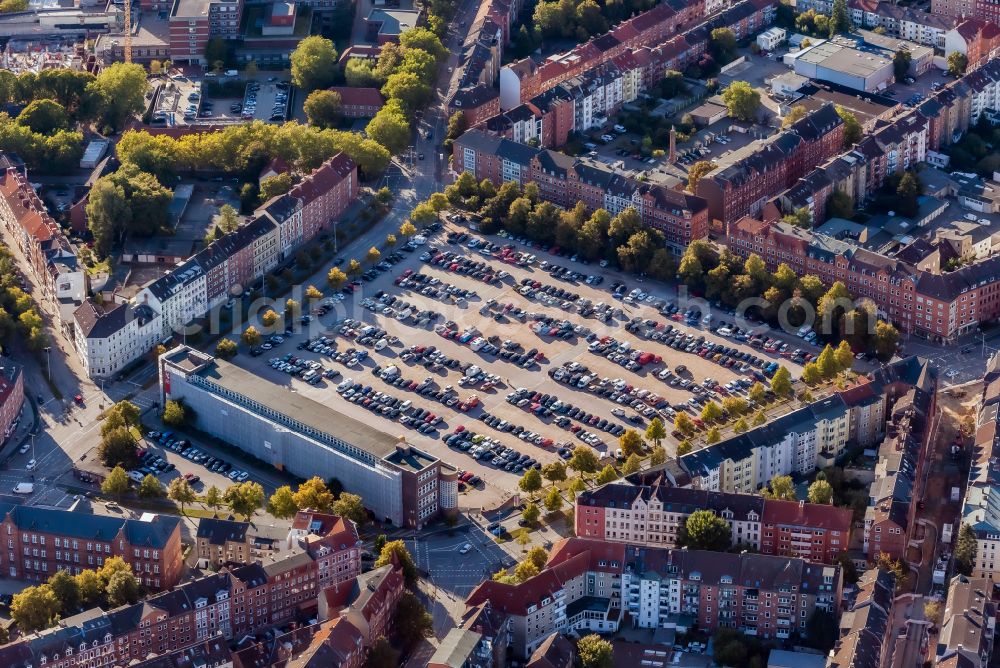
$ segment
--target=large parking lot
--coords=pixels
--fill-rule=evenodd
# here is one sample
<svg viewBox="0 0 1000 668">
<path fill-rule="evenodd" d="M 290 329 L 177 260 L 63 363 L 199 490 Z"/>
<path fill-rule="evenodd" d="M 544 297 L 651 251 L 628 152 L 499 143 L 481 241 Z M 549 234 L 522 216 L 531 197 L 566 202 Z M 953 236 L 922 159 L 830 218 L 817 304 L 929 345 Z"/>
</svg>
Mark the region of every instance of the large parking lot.
<svg viewBox="0 0 1000 668">
<path fill-rule="evenodd" d="M 674 410 L 701 411 L 698 402 L 732 393 L 743 394 L 752 378 L 766 379 L 779 360 L 797 377 L 802 366 L 775 352 L 768 353 L 716 330 L 727 321 L 727 314 L 691 313 L 667 285 L 642 283 L 596 265 L 587 265 L 506 239 L 465 237 L 447 227 L 395 255 L 359 284 L 328 297 L 304 330 L 236 361 L 263 377 L 390 432 L 405 434 L 413 443 L 474 476 L 499 498 L 512 491 L 525 467 L 567 458 L 575 445 L 588 442 L 603 456 L 614 456 L 620 433 L 629 426 L 642 430 L 658 414 L 670 426 Z M 789 356 L 796 346 L 813 355 L 817 350 L 791 335 L 782 334 Z M 668 437 L 666 447 L 671 454 L 677 439 Z"/>
</svg>

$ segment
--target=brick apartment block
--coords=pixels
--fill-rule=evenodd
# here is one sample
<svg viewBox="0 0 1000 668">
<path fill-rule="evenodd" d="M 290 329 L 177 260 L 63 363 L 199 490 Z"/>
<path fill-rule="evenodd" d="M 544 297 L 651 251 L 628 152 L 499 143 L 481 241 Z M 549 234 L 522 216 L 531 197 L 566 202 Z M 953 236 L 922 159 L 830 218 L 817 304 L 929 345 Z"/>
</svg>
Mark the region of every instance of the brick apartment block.
<svg viewBox="0 0 1000 668">
<path fill-rule="evenodd" d="M 179 517 L 158 514 L 147 520 L 124 519 L 41 507 L 5 504 L 0 509 L 0 535 L 6 536 L 7 554 L 0 553 L 0 572 L 5 578 L 44 582 L 61 569 L 75 575 L 82 571 L 99 569 L 108 558 L 120 557 L 134 569 L 134 573 L 142 585 L 152 590 L 162 590 L 172 588 L 181 578 L 183 566 Z"/>
<path fill-rule="evenodd" d="M 575 514 L 576 535 L 585 538 L 658 547 L 674 547 L 678 533 L 687 517 L 697 510 L 710 510 L 730 524 L 733 544 L 751 547 L 762 554 L 797 557 L 816 562 L 835 563 L 839 555 L 848 549 L 852 519 L 851 510 L 832 506 L 790 501 L 766 500 L 761 496 L 710 491 L 664 485 L 634 485 L 622 483 L 611 483 L 595 490 L 587 491 L 577 497 Z"/>
</svg>

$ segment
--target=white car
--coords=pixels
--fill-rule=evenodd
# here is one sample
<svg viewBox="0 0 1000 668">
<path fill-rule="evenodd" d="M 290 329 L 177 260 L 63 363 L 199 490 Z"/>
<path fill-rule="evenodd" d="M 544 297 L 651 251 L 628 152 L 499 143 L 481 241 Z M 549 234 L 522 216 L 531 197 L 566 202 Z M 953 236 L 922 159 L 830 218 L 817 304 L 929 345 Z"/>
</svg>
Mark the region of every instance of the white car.
<svg viewBox="0 0 1000 668">
<path fill-rule="evenodd" d="M 26 465 L 26 470 L 31 471 L 35 469 L 36 467 L 36 461 L 35 459 L 31 459 Z"/>
<path fill-rule="evenodd" d="M 468 553 L 472 549 L 472 545 L 470 543 L 466 543 L 460 548 L 459 553 L 463 555 Z"/>
</svg>

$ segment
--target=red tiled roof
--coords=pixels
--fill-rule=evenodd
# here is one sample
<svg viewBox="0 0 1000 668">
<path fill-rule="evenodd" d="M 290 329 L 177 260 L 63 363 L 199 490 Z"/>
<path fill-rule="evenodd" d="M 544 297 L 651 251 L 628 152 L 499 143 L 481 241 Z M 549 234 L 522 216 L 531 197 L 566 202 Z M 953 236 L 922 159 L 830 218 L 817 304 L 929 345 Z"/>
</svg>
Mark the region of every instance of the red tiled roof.
<svg viewBox="0 0 1000 668">
<path fill-rule="evenodd" d="M 955 29 L 967 42 L 976 39 L 982 33 L 985 26 L 985 22 L 978 19 L 970 18 L 958 24 Z"/>
<path fill-rule="evenodd" d="M 303 199 L 303 204 L 306 205 L 327 193 L 350 175 L 357 165 L 345 153 L 338 153 L 293 187 L 290 193 L 293 197 L 299 197 Z"/>
<path fill-rule="evenodd" d="M 620 570 L 625 557 L 625 545 L 621 543 L 615 543 L 573 537 L 564 539 L 555 544 L 551 550 L 546 567 L 552 567 L 565 562 L 581 554 L 587 555 L 589 562 L 589 570 L 594 571 L 614 572 Z M 615 567 L 609 566 L 613 561 L 619 565 Z"/>
<path fill-rule="evenodd" d="M 341 97 L 342 105 L 347 106 L 356 106 L 379 107 L 384 105 L 385 99 L 378 89 L 369 87 L 348 87 L 335 87 L 329 88 L 330 91 L 339 93 Z"/>
<path fill-rule="evenodd" d="M 764 524 L 805 526 L 830 530 L 849 532 L 852 520 L 852 510 L 845 508 L 839 508 L 831 505 L 769 499 L 765 502 L 762 520 Z"/>
</svg>

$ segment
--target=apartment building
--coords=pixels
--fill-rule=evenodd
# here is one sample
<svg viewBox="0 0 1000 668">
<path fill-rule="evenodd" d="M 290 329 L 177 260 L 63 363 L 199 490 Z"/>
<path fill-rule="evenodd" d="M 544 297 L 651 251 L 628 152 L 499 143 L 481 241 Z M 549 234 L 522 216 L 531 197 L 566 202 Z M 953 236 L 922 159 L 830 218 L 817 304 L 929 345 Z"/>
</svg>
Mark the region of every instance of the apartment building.
<svg viewBox="0 0 1000 668">
<path fill-rule="evenodd" d="M 972 18 L 965 18 L 944 33 L 942 37 L 945 53 L 949 55 L 954 52 L 958 52 L 966 56 L 967 62 L 966 71 L 972 70 L 988 61 L 1000 46 L 1000 29 L 995 22 Z"/>
<path fill-rule="evenodd" d="M 644 183 L 617 173 L 602 162 L 585 158 L 575 158 L 555 151 L 539 149 L 474 128 L 465 133 L 453 143 L 453 167 L 456 172 L 469 171 L 479 180 L 487 179 L 498 186 L 507 181 L 514 181 L 520 184 L 532 182 L 538 185 L 541 198 L 565 208 L 570 208 L 580 201 L 591 211 L 602 208 L 615 215 L 630 207 L 636 209 L 644 223 L 663 232 L 668 248 L 680 255 L 691 241 L 704 238 L 708 235 L 708 204 L 701 198 L 682 191 Z"/>
<path fill-rule="evenodd" d="M 239 367 L 182 345 L 160 356 L 159 364 L 161 405 L 168 400 L 182 400 L 194 410 L 197 428 L 236 446 L 265 462 L 304 478 L 315 476 L 340 479 L 347 491 L 360 495 L 372 513 L 397 525 L 420 528 L 441 512 L 452 512 L 457 502 L 457 471 L 401 439 L 346 416 L 308 398 L 289 393 Z"/>
<path fill-rule="evenodd" d="M 996 628 L 997 605 L 994 599 L 993 581 L 985 578 L 971 578 L 957 574 L 949 584 L 946 605 L 934 657 L 934 666 L 951 668 L 961 666 L 972 668 L 986 668 L 993 663 L 993 657 Z"/>
<path fill-rule="evenodd" d="M 606 633 L 617 631 L 623 608 L 621 595 L 622 579 L 626 549 L 624 545 L 579 538 L 569 538 L 561 541 L 552 548 L 546 565 L 539 574 L 515 585 L 489 580 L 476 587 L 466 600 L 467 611 L 488 603 L 491 609 L 507 617 L 510 625 L 510 650 L 515 657 L 525 661 L 551 633 L 571 631 Z"/>
<path fill-rule="evenodd" d="M 852 668 L 863 665 L 877 668 L 890 665 L 894 650 L 894 638 L 890 632 L 894 601 L 895 579 L 890 572 L 875 568 L 864 572 L 857 583 L 858 591 L 852 604 L 840 617 L 839 637 L 828 659 L 827 668 Z"/>
<path fill-rule="evenodd" d="M 183 331 L 185 326 L 232 298 L 241 295 L 304 244 L 333 228 L 358 196 L 357 164 L 339 152 L 293 186 L 290 192 L 265 202 L 250 221 L 219 239 L 163 276 L 143 287 L 129 305 L 103 308 L 86 302 L 74 311 L 70 321 L 77 350 L 91 377 L 109 377 L 153 349 L 156 343 Z"/>
<path fill-rule="evenodd" d="M 709 510 L 729 523 L 733 545 L 743 545 L 762 554 L 797 557 L 816 562 L 835 563 L 839 555 L 848 549 L 852 517 L 851 510 L 831 506 L 790 501 L 767 500 L 760 496 L 710 491 L 664 485 L 638 485 L 611 483 L 594 490 L 585 491 L 577 497 L 575 515 L 576 535 L 584 538 L 655 547 L 674 547 L 681 528 L 689 515 L 698 510 Z"/>
<path fill-rule="evenodd" d="M 226 564 L 246 564 L 252 562 L 252 536 L 249 523 L 216 518 L 200 518 L 195 537 L 195 553 L 201 568 L 220 567 Z"/>
<path fill-rule="evenodd" d="M 348 621 L 360 631 L 365 646 L 370 646 L 376 643 L 380 638 L 389 636 L 393 630 L 393 614 L 405 588 L 405 580 L 401 568 L 394 564 L 388 564 L 358 575 L 345 582 L 323 590 L 319 598 L 319 619 L 324 620 L 333 618 L 338 616 Z"/>
<path fill-rule="evenodd" d="M 769 423 L 710 446 L 687 454 L 680 458 L 681 465 L 691 476 L 694 487 L 705 490 L 747 494 L 754 494 L 776 476 L 797 473 L 806 474 L 812 472 L 819 462 L 830 461 L 842 452 L 849 438 L 850 410 L 840 395 L 834 394 L 778 418 Z"/>
<path fill-rule="evenodd" d="M 763 639 L 786 639 L 795 634 L 804 635 L 808 620 L 817 609 L 835 614 L 839 611 L 842 593 L 842 574 L 839 566 L 810 563 L 800 559 L 745 553 L 734 553 L 635 547 L 631 546 L 626 548 L 622 587 L 623 603 L 635 628 L 671 628 L 679 632 L 686 632 L 695 626 L 701 631 L 710 633 L 719 628 L 732 628 Z"/>
<path fill-rule="evenodd" d="M 82 571 L 99 569 L 108 558 L 120 557 L 134 569 L 135 575 L 142 585 L 153 590 L 170 589 L 181 579 L 182 569 L 180 518 L 167 515 L 151 515 L 139 520 L 125 519 L 33 506 L 4 504 L 0 509 L 0 534 L 6 537 L 8 548 L 5 558 L 0 555 L 0 572 L 5 578 L 42 582 L 61 569 L 75 575 Z"/>
<path fill-rule="evenodd" d="M 978 401 L 976 420 L 976 431 L 968 482 L 965 490 L 962 514 L 962 524 L 968 525 L 975 533 L 977 541 L 977 551 L 972 573 L 973 578 L 985 578 L 995 582 L 1000 581 L 1000 465 L 997 460 L 1000 455 L 1000 430 L 997 425 L 1000 418 L 1000 357 L 995 357 L 988 365 L 984 380 L 984 386 Z"/>
<path fill-rule="evenodd" d="M 0 371 L 0 443 L 4 443 L 13 432 L 19 421 L 24 400 L 24 374 L 19 366 L 10 364 Z"/>
<path fill-rule="evenodd" d="M 308 509 L 296 512 L 288 536 L 289 545 L 302 540 L 303 547 L 317 563 L 319 588 L 323 589 L 355 578 L 361 571 L 361 545 L 356 526 L 349 519 Z"/>
<path fill-rule="evenodd" d="M 239 37 L 244 0 L 174 0 L 168 19 L 170 55 L 172 62 L 200 65 L 206 65 L 205 56 L 205 49 L 210 39 L 217 37 L 228 39 L 235 39 Z"/>
<path fill-rule="evenodd" d="M 71 308 L 85 300 L 89 291 L 89 275 L 78 262 L 75 251 L 32 186 L 22 168 L 0 153 L 0 224 L 11 242 L 12 251 L 21 255 L 29 267 L 34 285 L 39 291 L 35 298 L 50 300 L 55 306 Z"/>
<path fill-rule="evenodd" d="M 372 118 L 384 106 L 385 100 L 378 88 L 338 86 L 328 89 L 341 97 L 340 113 L 347 118 Z"/>
<path fill-rule="evenodd" d="M 709 217 L 726 223 L 733 222 L 746 215 L 758 215 L 767 200 L 792 185 L 808 171 L 842 151 L 844 125 L 833 104 L 828 104 L 796 122 L 786 130 L 750 149 L 731 163 L 699 180 L 696 193 L 709 202 Z"/>
</svg>

